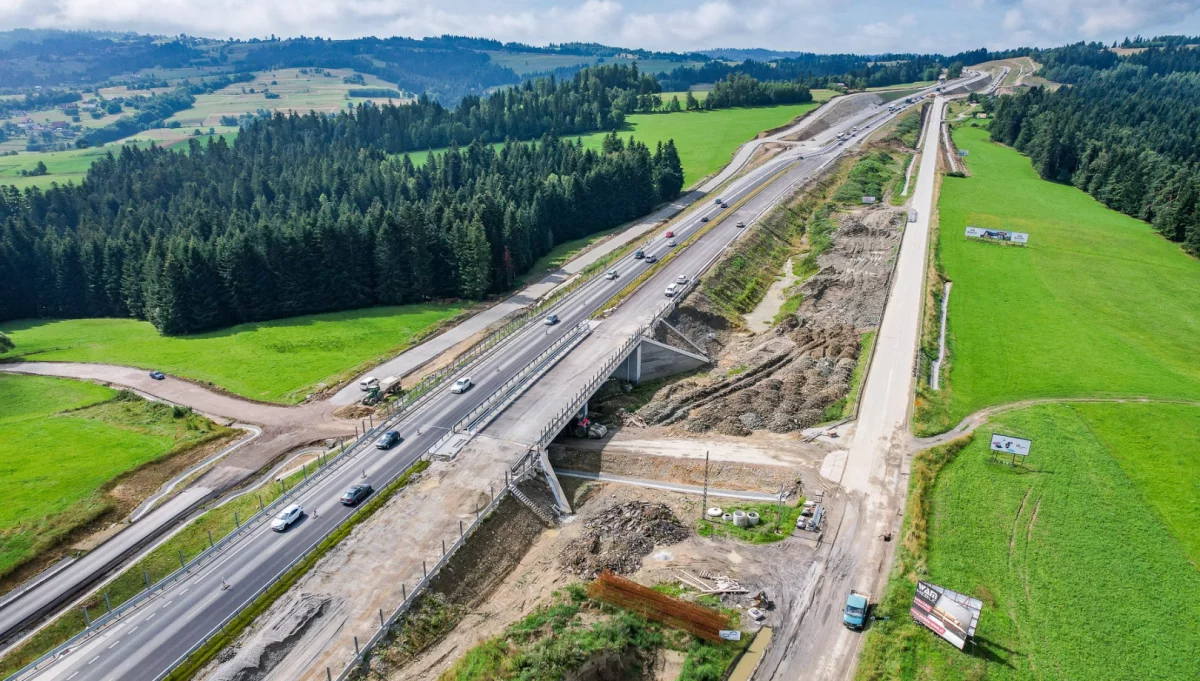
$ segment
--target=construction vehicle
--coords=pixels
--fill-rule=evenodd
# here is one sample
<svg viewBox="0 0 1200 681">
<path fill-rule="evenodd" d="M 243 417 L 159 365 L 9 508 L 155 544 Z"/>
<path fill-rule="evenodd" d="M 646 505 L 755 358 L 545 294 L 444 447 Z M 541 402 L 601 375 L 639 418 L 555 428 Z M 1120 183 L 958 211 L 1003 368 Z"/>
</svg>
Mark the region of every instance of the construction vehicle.
<svg viewBox="0 0 1200 681">
<path fill-rule="evenodd" d="M 847 598 L 843 618 L 843 623 L 846 627 L 860 632 L 865 626 L 867 620 L 870 601 L 870 594 L 851 590 Z"/>
<path fill-rule="evenodd" d="M 376 381 L 366 388 L 367 393 L 361 402 L 364 406 L 373 406 L 379 403 L 388 395 L 400 392 L 401 384 L 401 379 L 397 376 L 389 376 L 380 381 Z"/>
<path fill-rule="evenodd" d="M 578 438 L 603 439 L 607 434 L 608 428 L 604 425 L 593 421 L 581 410 L 576 415 L 570 424 L 567 429 L 568 434 L 574 437 Z"/>
</svg>

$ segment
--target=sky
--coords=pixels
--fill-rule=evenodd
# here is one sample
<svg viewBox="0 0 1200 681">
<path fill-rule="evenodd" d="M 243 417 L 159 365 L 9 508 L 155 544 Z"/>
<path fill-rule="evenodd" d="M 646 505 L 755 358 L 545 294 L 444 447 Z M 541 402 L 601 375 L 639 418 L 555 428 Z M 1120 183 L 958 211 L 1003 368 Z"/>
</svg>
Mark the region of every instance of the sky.
<svg viewBox="0 0 1200 681">
<path fill-rule="evenodd" d="M 627 47 L 675 51 L 733 47 L 760 47 L 777 50 L 871 53 L 911 51 L 949 53 L 980 47 L 1054 46 L 1081 40 L 1110 41 L 1132 35 L 1200 34 L 1200 0 L 906 0 L 897 3 L 878 0 L 436 0 L 101 0 L 0 0 L 0 27 L 125 30 L 166 35 L 183 34 L 216 38 L 319 36 L 330 38 L 466 35 L 543 45 L 553 42 L 587 41 Z"/>
</svg>

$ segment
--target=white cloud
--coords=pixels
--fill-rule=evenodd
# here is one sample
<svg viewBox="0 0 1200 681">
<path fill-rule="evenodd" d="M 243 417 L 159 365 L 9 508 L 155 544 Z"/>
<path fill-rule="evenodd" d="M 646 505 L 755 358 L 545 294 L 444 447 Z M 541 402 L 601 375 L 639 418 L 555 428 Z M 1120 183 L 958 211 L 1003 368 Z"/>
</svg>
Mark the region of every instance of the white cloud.
<svg viewBox="0 0 1200 681">
<path fill-rule="evenodd" d="M 0 28 L 35 27 L 128 30 L 152 33 L 244 38 L 303 35 L 345 38 L 367 35 L 423 37 L 448 33 L 544 44 L 551 42 L 588 41 L 652 49 L 689 50 L 716 47 L 765 47 L 775 49 L 875 52 L 921 50 L 948 52 L 980 46 L 1052 45 L 1083 39 L 1110 39 L 1152 30 L 1200 33 L 1196 14 L 1200 0 L 974 0 L 948 5 L 942 0 L 910 0 L 901 16 L 889 0 L 487 0 L 134 0 L 0 0 Z"/>
</svg>

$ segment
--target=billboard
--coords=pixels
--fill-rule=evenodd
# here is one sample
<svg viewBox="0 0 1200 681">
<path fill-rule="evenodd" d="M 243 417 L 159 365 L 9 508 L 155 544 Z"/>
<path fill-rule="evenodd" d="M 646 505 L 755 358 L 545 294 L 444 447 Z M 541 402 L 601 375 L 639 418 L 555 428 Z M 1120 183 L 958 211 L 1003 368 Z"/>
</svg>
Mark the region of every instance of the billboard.
<svg viewBox="0 0 1200 681">
<path fill-rule="evenodd" d="M 875 196 L 862 196 L 861 200 L 863 204 L 875 204 L 877 200 Z"/>
<path fill-rule="evenodd" d="M 919 581 L 910 611 L 911 616 L 918 622 L 961 650 L 974 635 L 982 608 L 982 601 L 925 581 Z"/>
<path fill-rule="evenodd" d="M 1028 233 L 1012 232 L 1001 230 L 986 229 L 972 226 L 967 226 L 965 232 L 965 237 L 988 239 L 992 240 L 1023 244 L 1028 243 Z"/>
<path fill-rule="evenodd" d="M 992 451 L 1024 456 L 1028 456 L 1031 445 L 1031 440 L 993 433 L 991 438 L 990 447 Z"/>
</svg>

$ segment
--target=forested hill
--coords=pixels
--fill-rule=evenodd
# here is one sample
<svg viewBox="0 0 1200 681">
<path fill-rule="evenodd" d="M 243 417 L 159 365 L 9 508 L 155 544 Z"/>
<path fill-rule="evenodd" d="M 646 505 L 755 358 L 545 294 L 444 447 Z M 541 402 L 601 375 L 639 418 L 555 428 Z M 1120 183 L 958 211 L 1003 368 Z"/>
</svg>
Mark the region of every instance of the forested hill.
<svg viewBox="0 0 1200 681">
<path fill-rule="evenodd" d="M 1180 243 L 1193 254 L 1200 255 L 1200 55 L 1195 49 L 1155 48 L 1114 62 L 1112 68 L 1097 68 L 1076 63 L 1072 69 L 1078 84 L 1051 92 L 1038 88 L 1021 95 L 1001 97 L 996 103 L 991 131 L 992 139 L 1008 144 L 1029 155 L 1042 178 L 1074 184 L 1112 208 L 1152 223 L 1166 238 Z"/>
<path fill-rule="evenodd" d="M 684 173 L 671 141 L 655 149 L 611 136 L 599 153 L 548 134 L 538 142 L 506 144 L 501 151 L 479 141 L 513 135 L 591 131 L 621 120 L 614 100 L 637 101 L 637 89 L 607 88 L 608 83 L 642 84 L 642 77 L 633 68 L 616 66 L 590 70 L 573 81 L 526 86 L 447 110 L 430 101 L 415 107 L 362 107 L 352 114 L 276 116 L 247 125 L 231 147 L 219 138 L 204 147 L 194 139 L 186 152 L 124 147 L 118 156 L 96 161 L 81 185 L 20 193 L 10 186 L 0 194 L 0 318 L 128 316 L 147 319 L 165 333 L 188 333 L 248 321 L 382 304 L 400 304 L 447 297 L 477 298 L 512 287 L 516 277 L 557 244 L 629 221 L 679 193 Z M 418 167 L 391 152 L 447 142 L 451 149 Z M 463 150 L 452 144 L 467 137 L 475 140 Z"/>
</svg>

